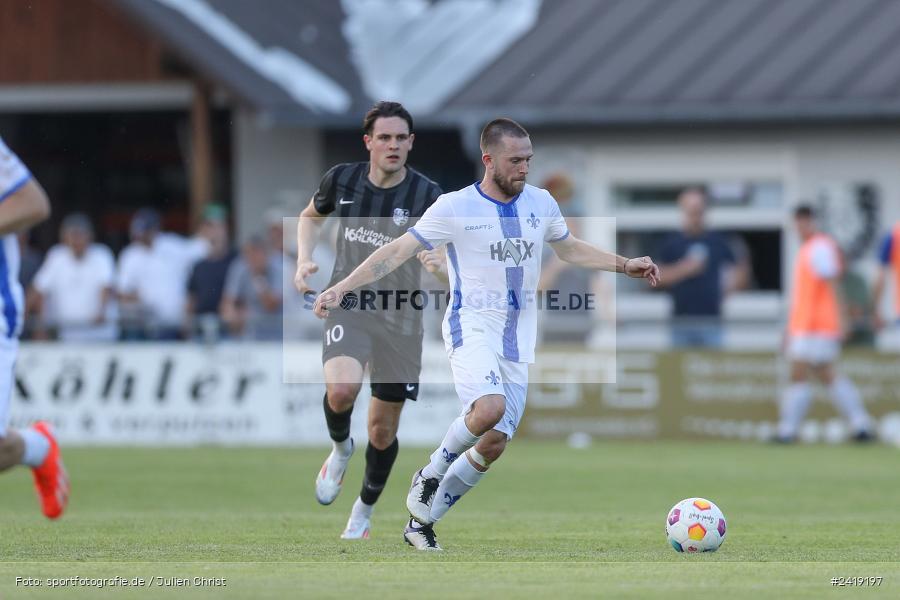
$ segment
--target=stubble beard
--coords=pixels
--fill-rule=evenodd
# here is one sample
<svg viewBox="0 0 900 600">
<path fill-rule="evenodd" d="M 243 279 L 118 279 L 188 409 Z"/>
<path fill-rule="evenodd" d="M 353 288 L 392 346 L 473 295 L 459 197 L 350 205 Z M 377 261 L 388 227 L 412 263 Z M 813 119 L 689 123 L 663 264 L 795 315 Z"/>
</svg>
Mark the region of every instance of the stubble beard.
<svg viewBox="0 0 900 600">
<path fill-rule="evenodd" d="M 515 182 L 511 180 L 503 180 L 495 173 L 492 178 L 495 185 L 505 194 L 510 197 L 513 197 L 520 193 L 524 187 L 524 181 L 520 182 Z M 517 190 L 516 184 L 520 184 Z"/>
</svg>

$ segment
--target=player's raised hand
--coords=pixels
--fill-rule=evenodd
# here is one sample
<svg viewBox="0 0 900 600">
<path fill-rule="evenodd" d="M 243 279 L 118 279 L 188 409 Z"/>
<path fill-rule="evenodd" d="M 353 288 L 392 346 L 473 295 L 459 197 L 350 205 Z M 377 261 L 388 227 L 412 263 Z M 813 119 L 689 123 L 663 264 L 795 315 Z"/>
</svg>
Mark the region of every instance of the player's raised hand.
<svg viewBox="0 0 900 600">
<path fill-rule="evenodd" d="M 323 319 L 327 317 L 330 309 L 338 306 L 346 292 L 337 285 L 322 292 L 316 299 L 313 309 L 314 313 L 318 318 Z"/>
<path fill-rule="evenodd" d="M 643 257 L 629 259 L 624 266 L 625 274 L 630 277 L 635 278 L 645 278 L 654 288 L 659 284 L 660 274 L 659 268 L 648 255 Z"/>
<path fill-rule="evenodd" d="M 311 289 L 305 279 L 318 271 L 318 266 L 315 262 L 309 261 L 298 261 L 296 273 L 294 279 L 294 283 L 297 290 L 303 295 Z"/>
</svg>

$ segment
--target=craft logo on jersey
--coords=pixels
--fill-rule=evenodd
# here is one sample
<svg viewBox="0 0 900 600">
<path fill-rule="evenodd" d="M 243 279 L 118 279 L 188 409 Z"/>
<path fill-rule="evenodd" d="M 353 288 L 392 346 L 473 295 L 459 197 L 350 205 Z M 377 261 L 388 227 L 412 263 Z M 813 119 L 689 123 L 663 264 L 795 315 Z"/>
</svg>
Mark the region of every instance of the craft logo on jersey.
<svg viewBox="0 0 900 600">
<path fill-rule="evenodd" d="M 519 238 L 511 238 L 491 244 L 491 258 L 500 262 L 506 262 L 509 258 L 518 266 L 522 261 L 532 257 L 535 243 Z"/>
<path fill-rule="evenodd" d="M 394 208 L 393 215 L 393 222 L 398 226 L 402 226 L 407 223 L 409 219 L 410 213 L 409 209 L 401 208 Z"/>
</svg>

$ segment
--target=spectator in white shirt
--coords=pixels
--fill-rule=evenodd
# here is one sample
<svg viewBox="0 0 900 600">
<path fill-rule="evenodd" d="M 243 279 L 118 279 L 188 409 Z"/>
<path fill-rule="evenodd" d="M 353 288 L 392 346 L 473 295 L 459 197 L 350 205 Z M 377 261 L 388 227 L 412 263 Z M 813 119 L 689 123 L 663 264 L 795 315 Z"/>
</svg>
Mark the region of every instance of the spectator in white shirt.
<svg viewBox="0 0 900 600">
<path fill-rule="evenodd" d="M 131 339 L 173 340 L 182 338 L 187 296 L 187 281 L 193 265 L 206 256 L 209 250 L 209 243 L 200 236 L 188 238 L 175 234 L 160 232 L 160 215 L 152 209 L 143 208 L 139 210 L 132 219 L 130 231 L 133 242 L 120 254 L 117 287 L 123 316 L 124 338 Z"/>
<path fill-rule="evenodd" d="M 87 216 L 80 213 L 72 213 L 62 220 L 60 232 L 61 243 L 51 248 L 32 282 L 31 293 L 34 307 L 41 316 L 39 328 L 46 326 L 56 329 L 59 340 L 70 341 L 110 341 L 117 338 L 113 293 L 114 275 L 114 257 L 109 248 L 104 245 L 93 242 L 93 227 Z"/>
</svg>

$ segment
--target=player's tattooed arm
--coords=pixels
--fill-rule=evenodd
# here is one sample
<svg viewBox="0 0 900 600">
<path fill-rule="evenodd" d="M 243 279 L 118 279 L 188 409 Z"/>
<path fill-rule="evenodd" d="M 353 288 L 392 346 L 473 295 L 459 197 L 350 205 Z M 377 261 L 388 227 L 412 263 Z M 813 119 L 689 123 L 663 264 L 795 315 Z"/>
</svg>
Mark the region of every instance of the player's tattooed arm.
<svg viewBox="0 0 900 600">
<path fill-rule="evenodd" d="M 373 277 L 373 281 L 378 280 L 389 274 L 413 256 L 417 255 L 420 251 L 425 250 L 424 246 L 416 239 L 416 246 L 410 250 L 405 243 L 402 247 L 398 248 L 398 252 L 381 260 L 374 262 L 371 266 L 371 273 Z"/>
<path fill-rule="evenodd" d="M 422 247 L 421 243 L 409 232 L 399 238 L 375 251 L 349 275 L 329 289 L 325 291 L 317 298 L 314 310 L 321 319 L 327 315 L 328 308 L 337 305 L 346 293 L 369 284 L 382 278 L 397 268 L 417 253 Z"/>
<path fill-rule="evenodd" d="M 374 280 L 380 279 L 393 271 L 395 267 L 390 259 L 386 259 L 372 264 L 371 270 Z"/>
</svg>

